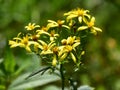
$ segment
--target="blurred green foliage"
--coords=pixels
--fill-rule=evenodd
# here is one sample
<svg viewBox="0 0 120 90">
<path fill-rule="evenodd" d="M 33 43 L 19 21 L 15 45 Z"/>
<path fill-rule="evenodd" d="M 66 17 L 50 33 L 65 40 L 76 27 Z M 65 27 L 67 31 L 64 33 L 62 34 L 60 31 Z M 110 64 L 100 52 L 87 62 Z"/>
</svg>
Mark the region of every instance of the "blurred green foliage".
<svg viewBox="0 0 120 90">
<path fill-rule="evenodd" d="M 96 37 L 92 37 L 86 42 L 86 46 L 85 47 L 86 53 L 84 57 L 83 58 L 80 71 L 76 74 L 72 74 L 71 71 L 69 73 L 75 77 L 74 79 L 78 81 L 78 85 L 82 85 L 87 84 L 93 87 L 97 90 L 120 90 L 120 45 L 119 47 L 120 41 L 120 35 L 119 37 L 120 29 L 120 0 L 58 0 L 6 0 L 0 0 L 0 90 L 5 90 L 8 88 L 12 88 L 12 84 L 13 86 L 16 79 L 17 80 L 20 76 L 31 72 L 42 67 L 41 61 L 37 56 L 33 55 L 25 54 L 27 53 L 19 48 L 14 49 L 14 50 L 9 48 L 8 44 L 8 40 L 17 35 L 18 32 L 23 32 L 24 30 L 24 26 L 28 24 L 29 22 L 33 22 L 38 24 L 43 25 L 47 22 L 48 19 L 54 19 L 52 20 L 61 19 L 63 13 L 75 8 L 78 7 L 90 10 L 90 11 L 96 18 L 96 24 L 100 27 L 102 28 L 103 32 L 97 36 Z M 30 89 L 25 89 L 28 90 L 39 90 L 39 87 L 44 89 L 49 88 L 48 82 L 47 81 L 45 88 L 40 85 L 39 84 L 36 88 Z M 53 90 L 53 88 L 58 89 L 58 87 L 52 86 L 51 85 L 61 86 L 57 83 L 51 83 L 50 85 L 51 90 Z M 51 82 L 57 80 L 59 79 L 55 79 L 55 80 L 51 80 Z M 68 67 L 67 65 L 68 69 L 70 69 L 69 65 Z"/>
</svg>

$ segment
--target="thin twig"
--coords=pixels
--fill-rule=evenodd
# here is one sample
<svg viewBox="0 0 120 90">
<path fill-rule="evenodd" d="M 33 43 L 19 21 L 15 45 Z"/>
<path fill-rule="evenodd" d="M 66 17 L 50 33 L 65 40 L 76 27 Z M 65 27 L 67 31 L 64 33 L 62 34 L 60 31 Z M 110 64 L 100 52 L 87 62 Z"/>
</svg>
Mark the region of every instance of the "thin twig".
<svg viewBox="0 0 120 90">
<path fill-rule="evenodd" d="M 31 74 L 27 77 L 24 79 L 27 79 L 41 72 L 43 72 L 41 74 L 42 76 L 44 72 L 51 68 L 50 66 L 48 67 L 46 67 L 35 72 Z"/>
</svg>

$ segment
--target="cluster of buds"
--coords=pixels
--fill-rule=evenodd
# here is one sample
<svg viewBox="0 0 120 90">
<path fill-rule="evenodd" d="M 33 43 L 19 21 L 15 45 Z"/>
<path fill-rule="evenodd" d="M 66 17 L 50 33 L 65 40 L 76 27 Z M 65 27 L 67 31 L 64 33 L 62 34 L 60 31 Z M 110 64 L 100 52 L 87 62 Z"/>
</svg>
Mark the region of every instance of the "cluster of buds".
<svg viewBox="0 0 120 90">
<path fill-rule="evenodd" d="M 81 40 L 84 32 L 84 34 L 91 33 L 95 35 L 98 33 L 96 32 L 101 32 L 103 31 L 99 28 L 95 27 L 95 17 L 89 15 L 89 11 L 78 8 L 63 14 L 65 18 L 64 20 L 56 20 L 58 21 L 48 20 L 48 21 L 47 25 L 40 27 L 42 26 L 37 25 L 34 23 L 30 23 L 26 26 L 25 27 L 27 33 L 26 34 L 20 33 L 16 36 L 18 37 L 13 38 L 13 40 L 9 40 L 9 44 L 11 48 L 17 47 L 21 47 L 26 49 L 29 52 L 33 52 L 41 56 L 42 57 L 46 57 L 48 61 L 44 61 L 47 62 L 53 66 L 56 67 L 57 65 L 72 62 L 76 64 L 74 65 L 78 65 L 79 62 L 80 64 L 80 56 L 84 54 L 86 52 L 82 49 L 81 44 L 82 44 Z"/>
</svg>

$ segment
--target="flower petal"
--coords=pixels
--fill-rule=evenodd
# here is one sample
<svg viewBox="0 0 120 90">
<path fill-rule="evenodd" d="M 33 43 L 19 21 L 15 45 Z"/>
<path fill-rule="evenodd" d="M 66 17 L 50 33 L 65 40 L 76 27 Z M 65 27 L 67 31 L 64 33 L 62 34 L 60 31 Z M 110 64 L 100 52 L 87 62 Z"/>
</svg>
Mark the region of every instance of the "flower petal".
<svg viewBox="0 0 120 90">
<path fill-rule="evenodd" d="M 79 31 L 84 30 L 88 28 L 88 26 L 82 26 L 77 29 Z"/>
<path fill-rule="evenodd" d="M 79 15 L 78 20 L 81 24 L 82 20 L 82 17 L 80 16 Z"/>
<path fill-rule="evenodd" d="M 52 23 L 56 24 L 58 23 L 53 20 L 48 20 L 49 23 Z"/>
<path fill-rule="evenodd" d="M 70 27 L 66 25 L 61 25 L 64 27 L 68 29 L 70 29 Z"/>
<path fill-rule="evenodd" d="M 60 60 L 64 60 L 67 56 L 68 53 L 64 53 L 60 58 Z"/>
<path fill-rule="evenodd" d="M 97 27 L 93 27 L 93 29 L 97 31 L 102 32 L 102 29 L 101 29 Z"/>
<path fill-rule="evenodd" d="M 76 58 L 72 52 L 70 54 L 74 62 L 76 63 Z"/>
<path fill-rule="evenodd" d="M 73 18 L 77 17 L 77 15 L 72 14 L 68 16 L 67 19 L 68 21 Z"/>
<path fill-rule="evenodd" d="M 54 55 L 52 63 L 53 66 L 56 66 L 57 62 L 56 55 Z"/>
<path fill-rule="evenodd" d="M 76 42 L 78 43 L 73 44 L 73 48 L 77 47 L 80 43 L 81 42 Z"/>
</svg>

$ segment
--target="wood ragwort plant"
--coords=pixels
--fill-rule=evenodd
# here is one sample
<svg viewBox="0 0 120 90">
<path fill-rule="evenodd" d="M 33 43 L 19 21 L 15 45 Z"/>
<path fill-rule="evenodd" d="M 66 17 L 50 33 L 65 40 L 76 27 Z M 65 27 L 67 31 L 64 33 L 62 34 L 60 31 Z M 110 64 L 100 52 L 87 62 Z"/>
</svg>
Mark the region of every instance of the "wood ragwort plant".
<svg viewBox="0 0 120 90">
<path fill-rule="evenodd" d="M 14 37 L 13 40 L 9 40 L 9 44 L 11 48 L 19 47 L 24 48 L 25 48 L 26 51 L 30 53 L 34 53 L 40 56 L 41 60 L 47 64 L 47 67 L 43 68 L 36 72 L 31 74 L 27 77 L 27 79 L 32 76 L 37 75 L 35 74 L 40 73 L 44 74 L 47 70 L 52 70 L 54 74 L 55 73 L 57 73 L 54 71 L 58 71 L 57 76 L 58 74 L 61 78 L 62 86 L 62 90 L 64 90 L 65 86 L 65 79 L 68 79 L 72 88 L 72 90 L 77 90 L 77 88 L 72 82 L 72 77 L 66 78 L 65 73 L 67 72 L 64 67 L 65 67 L 64 63 L 65 64 L 73 63 L 74 66 L 73 71 L 80 70 L 77 68 L 79 68 L 81 61 L 81 56 L 84 55 L 85 51 L 83 47 L 84 45 L 84 40 L 88 40 L 86 39 L 89 38 L 89 34 L 97 35 L 98 32 L 102 32 L 103 31 L 99 28 L 95 26 L 95 17 L 90 15 L 88 10 L 78 8 L 63 14 L 64 19 L 55 21 L 53 20 L 48 20 L 48 21 L 47 25 L 43 26 L 37 25 L 34 23 L 29 23 L 26 27 L 25 25 L 26 33 L 24 33 L 24 34 L 20 32 L 17 36 L 18 37 Z"/>
</svg>

